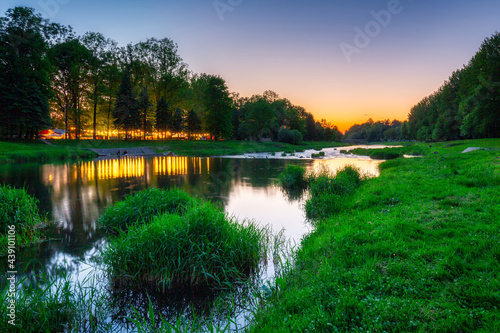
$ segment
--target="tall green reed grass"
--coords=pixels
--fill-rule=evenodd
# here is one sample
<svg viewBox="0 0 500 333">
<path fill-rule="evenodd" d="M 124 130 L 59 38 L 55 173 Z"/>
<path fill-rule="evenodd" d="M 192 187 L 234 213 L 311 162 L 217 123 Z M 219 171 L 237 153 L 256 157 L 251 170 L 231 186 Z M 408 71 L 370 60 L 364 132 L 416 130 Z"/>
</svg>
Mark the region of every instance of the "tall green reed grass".
<svg viewBox="0 0 500 333">
<path fill-rule="evenodd" d="M 304 167 L 297 165 L 287 165 L 283 171 L 279 174 L 278 179 L 279 185 L 284 188 L 290 190 L 301 190 L 307 187 L 308 183 L 306 176 L 306 171 Z"/>
<path fill-rule="evenodd" d="M 103 256 L 104 262 L 108 265 L 110 275 L 113 280 L 131 284 L 136 287 L 151 285 L 160 290 L 166 291 L 172 288 L 225 288 L 239 280 L 243 280 L 256 270 L 261 259 L 266 255 L 268 232 L 251 222 L 241 224 L 210 203 L 204 203 L 191 208 L 182 216 L 175 214 L 165 214 L 144 225 L 136 225 L 129 229 L 128 233 L 123 233 L 111 241 Z"/>
<path fill-rule="evenodd" d="M 178 214 L 180 215 L 185 214 L 189 207 L 196 205 L 198 201 L 183 191 L 178 189 L 165 190 L 161 189 L 151 188 L 128 196 L 122 201 L 116 203 L 105 211 L 98 221 L 98 225 L 108 231 L 113 232 L 126 231 L 131 225 L 146 223 L 155 217 L 164 213 Z"/>
<path fill-rule="evenodd" d="M 8 283 L 0 292 L 0 332 L 10 332 L 36 333 L 43 332 L 118 332 L 120 326 L 110 320 L 111 309 L 106 292 L 102 287 L 101 283 L 102 277 L 90 273 L 83 280 L 76 282 L 63 270 L 57 270 L 54 276 L 43 274 L 30 277 L 26 276 L 16 281 L 15 290 L 15 326 L 8 322 L 12 319 L 7 316 L 10 312 L 8 306 L 10 298 Z"/>
<path fill-rule="evenodd" d="M 0 255 L 5 255 L 8 248 L 8 233 L 15 234 L 16 242 L 16 247 L 19 248 L 34 243 L 38 242 L 42 239 L 42 235 L 40 228 L 44 221 L 40 214 L 37 200 L 28 194 L 25 189 L 16 189 L 9 186 L 2 185 L 0 188 Z"/>
<path fill-rule="evenodd" d="M 314 221 L 323 219 L 342 211 L 346 206 L 346 204 L 350 197 L 361 184 L 363 177 L 357 167 L 348 165 L 334 174 L 328 170 L 321 170 L 314 174 L 311 174 L 309 178 L 309 197 L 305 204 L 306 217 Z"/>
</svg>

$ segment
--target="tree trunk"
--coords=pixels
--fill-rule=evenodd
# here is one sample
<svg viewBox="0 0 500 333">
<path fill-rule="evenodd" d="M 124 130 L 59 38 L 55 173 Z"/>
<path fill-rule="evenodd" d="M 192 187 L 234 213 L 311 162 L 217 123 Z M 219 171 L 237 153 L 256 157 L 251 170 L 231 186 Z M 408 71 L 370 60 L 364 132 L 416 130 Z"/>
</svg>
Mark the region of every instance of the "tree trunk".
<svg viewBox="0 0 500 333">
<path fill-rule="evenodd" d="M 96 122 L 97 104 L 97 87 L 95 87 L 94 90 L 94 112 L 93 117 L 94 115 L 93 122 L 93 139 L 96 140 Z"/>
</svg>

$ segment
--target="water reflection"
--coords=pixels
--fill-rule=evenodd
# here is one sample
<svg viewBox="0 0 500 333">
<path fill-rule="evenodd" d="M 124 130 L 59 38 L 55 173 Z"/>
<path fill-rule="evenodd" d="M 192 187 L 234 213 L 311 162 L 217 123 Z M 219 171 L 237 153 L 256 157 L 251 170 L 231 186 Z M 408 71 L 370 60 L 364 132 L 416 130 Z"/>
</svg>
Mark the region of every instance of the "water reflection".
<svg viewBox="0 0 500 333">
<path fill-rule="evenodd" d="M 193 195 L 213 202 L 225 208 L 226 211 L 242 219 L 252 219 L 265 225 L 270 224 L 274 230 L 286 229 L 286 236 L 297 240 L 309 230 L 304 223 L 304 215 L 300 196 L 291 197 L 283 193 L 275 184 L 277 177 L 287 164 L 301 164 L 312 170 L 325 165 L 333 171 L 349 164 L 354 164 L 371 175 L 378 175 L 378 160 L 341 158 L 326 160 L 229 159 L 217 158 L 163 157 L 148 158 L 140 157 L 123 157 L 112 159 L 101 159 L 77 163 L 4 165 L 0 166 L 0 181 L 19 187 L 25 187 L 29 193 L 39 199 L 41 210 L 47 213 L 49 218 L 56 221 L 58 227 L 53 236 L 57 240 L 46 243 L 38 254 L 41 260 L 61 254 L 68 254 L 84 260 L 85 254 L 95 248 L 103 238 L 96 228 L 96 222 L 104 209 L 125 196 L 149 187 L 168 188 L 180 188 Z"/>
</svg>

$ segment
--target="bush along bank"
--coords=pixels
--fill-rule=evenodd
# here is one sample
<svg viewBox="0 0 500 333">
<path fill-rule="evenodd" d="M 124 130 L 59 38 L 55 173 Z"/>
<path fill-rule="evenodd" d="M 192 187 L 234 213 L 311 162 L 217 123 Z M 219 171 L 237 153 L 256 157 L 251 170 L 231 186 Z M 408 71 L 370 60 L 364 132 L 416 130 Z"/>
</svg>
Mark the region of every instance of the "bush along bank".
<svg viewBox="0 0 500 333">
<path fill-rule="evenodd" d="M 212 204 L 197 202 L 192 204 L 182 213 L 165 210 L 151 220 L 142 220 L 144 223 L 135 223 L 126 231 L 111 239 L 110 244 L 103 254 L 103 260 L 109 268 L 109 276 L 115 285 L 142 288 L 146 287 L 162 292 L 180 288 L 195 289 L 223 289 L 248 279 L 258 268 L 261 261 L 266 255 L 268 234 L 266 230 L 258 227 L 252 223 L 239 223 Z M 180 191 L 163 191 L 168 195 L 178 196 Z"/>
<path fill-rule="evenodd" d="M 98 221 L 98 226 L 112 233 L 117 233 L 121 231 L 125 231 L 130 227 L 134 225 L 147 223 L 157 216 L 166 213 L 182 215 L 186 213 L 189 208 L 199 204 L 198 201 L 183 191 L 178 189 L 166 190 L 151 188 L 128 196 L 123 200 L 114 204 L 113 206 L 108 207 Z"/>
<path fill-rule="evenodd" d="M 363 181 L 350 200 L 345 201 L 342 209 L 330 212 L 311 235 L 304 239 L 297 253 L 293 269 L 287 274 L 277 279 L 272 294 L 256 313 L 250 332 L 326 331 L 331 332 L 361 331 L 412 332 L 437 332 L 500 331 L 500 192 L 500 161 L 498 151 L 476 151 L 466 154 L 456 153 L 464 148 L 442 145 L 435 154 L 417 159 L 395 159 L 381 164 L 381 177 Z M 313 198 L 318 195 L 311 191 Z"/>
<path fill-rule="evenodd" d="M 0 188 L 0 257 L 9 254 L 9 249 L 15 249 L 36 244 L 43 240 L 43 231 L 44 221 L 39 212 L 37 201 L 27 193 L 25 189 L 16 189 L 3 185 Z"/>
<path fill-rule="evenodd" d="M 309 177 L 309 197 L 306 202 L 305 207 L 306 215 L 312 222 L 322 220 L 341 211 L 346 208 L 347 204 L 352 198 L 356 189 L 360 186 L 362 179 L 359 169 L 353 166 L 347 166 L 333 174 L 327 170 L 323 170 Z"/>
<path fill-rule="evenodd" d="M 405 155 L 418 156 L 422 156 L 427 155 L 431 151 L 432 145 L 418 144 L 414 144 L 401 147 L 394 147 L 386 148 L 370 149 L 358 148 L 347 151 L 342 149 L 340 152 L 346 154 L 351 154 L 363 156 L 368 156 L 373 159 L 377 159 L 388 160 L 397 158 Z"/>
</svg>

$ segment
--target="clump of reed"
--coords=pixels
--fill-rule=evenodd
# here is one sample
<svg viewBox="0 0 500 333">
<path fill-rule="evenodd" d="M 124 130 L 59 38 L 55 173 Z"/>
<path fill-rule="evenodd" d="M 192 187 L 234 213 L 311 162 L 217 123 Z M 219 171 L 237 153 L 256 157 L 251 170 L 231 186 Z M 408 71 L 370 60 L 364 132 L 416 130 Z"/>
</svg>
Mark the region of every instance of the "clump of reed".
<svg viewBox="0 0 500 333">
<path fill-rule="evenodd" d="M 334 175 L 327 170 L 322 170 L 315 174 L 309 176 L 309 197 L 305 205 L 306 216 L 312 220 L 320 220 L 338 213 L 345 208 L 347 202 L 350 195 L 360 186 L 362 179 L 359 169 L 349 165 L 340 170 Z"/>
<path fill-rule="evenodd" d="M 176 214 L 164 214 L 145 224 L 132 226 L 127 233 L 122 233 L 111 241 L 110 245 L 103 254 L 103 260 L 107 264 L 111 278 L 116 281 L 123 281 L 137 287 L 152 286 L 163 291 L 179 288 L 225 288 L 245 279 L 258 268 L 260 260 L 265 256 L 267 245 L 267 232 L 249 221 L 242 225 L 209 202 L 190 207 L 183 216 Z"/>
<path fill-rule="evenodd" d="M 123 201 L 118 202 L 112 206 L 108 207 L 98 221 L 98 225 L 108 231 L 114 232 L 125 231 L 132 225 L 146 223 L 155 217 L 164 213 L 169 213 L 182 215 L 192 206 L 196 204 L 197 200 L 190 196 L 182 190 L 176 189 L 167 190 L 152 188 L 127 196 Z"/>
<path fill-rule="evenodd" d="M 303 189 L 307 187 L 308 183 L 306 176 L 306 171 L 304 167 L 297 165 L 287 165 L 283 171 L 279 174 L 278 178 L 278 182 L 281 187 L 290 190 L 296 190 Z"/>
<path fill-rule="evenodd" d="M 0 188 L 0 255 L 5 255 L 7 251 L 9 241 L 15 241 L 15 247 L 19 248 L 29 244 L 38 242 L 41 238 L 41 233 L 39 228 L 43 221 L 37 204 L 37 200 L 28 194 L 25 189 L 16 189 L 9 186 L 2 185 Z"/>
</svg>

